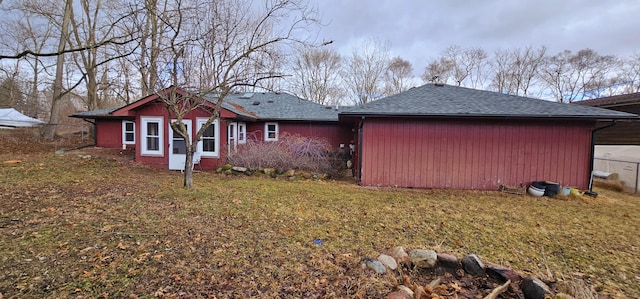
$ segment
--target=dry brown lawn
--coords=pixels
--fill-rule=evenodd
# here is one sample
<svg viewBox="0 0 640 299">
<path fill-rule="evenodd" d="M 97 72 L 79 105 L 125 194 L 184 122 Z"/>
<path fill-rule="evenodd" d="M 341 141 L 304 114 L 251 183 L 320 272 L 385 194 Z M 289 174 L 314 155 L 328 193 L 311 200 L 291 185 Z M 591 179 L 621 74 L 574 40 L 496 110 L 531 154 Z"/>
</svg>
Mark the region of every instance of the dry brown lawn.
<svg viewBox="0 0 640 299">
<path fill-rule="evenodd" d="M 52 145 L 0 138 L 3 149 L 0 159 L 0 298 L 107 298 L 192 297 L 243 298 L 256 297 L 311 298 L 315 297 L 382 298 L 399 283 L 397 274 L 376 275 L 359 267 L 362 257 L 374 257 L 398 244 L 408 249 L 427 248 L 454 253 L 460 257 L 473 252 L 485 260 L 511 267 L 524 274 L 532 274 L 551 282 L 580 277 L 602 298 L 631 298 L 640 293 L 640 203 L 638 197 L 601 189 L 599 198 L 570 198 L 556 199 L 525 197 L 492 192 L 361 188 L 352 183 L 329 181 L 296 181 L 199 173 L 194 176 L 196 188 L 182 189 L 181 173 L 154 169 L 130 163 L 116 151 L 70 151 L 61 156 L 55 155 Z M 468 297 L 487 295 L 479 292 Z M 413 270 L 408 276 L 421 274 Z M 93 156 L 78 156 L 86 152 Z"/>
</svg>

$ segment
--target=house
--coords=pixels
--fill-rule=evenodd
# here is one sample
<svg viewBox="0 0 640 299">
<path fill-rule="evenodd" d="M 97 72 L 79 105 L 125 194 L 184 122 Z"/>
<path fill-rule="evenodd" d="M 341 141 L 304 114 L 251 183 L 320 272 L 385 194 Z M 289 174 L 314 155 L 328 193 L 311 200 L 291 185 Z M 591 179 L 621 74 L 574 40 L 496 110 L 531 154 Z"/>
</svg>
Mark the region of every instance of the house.
<svg viewBox="0 0 640 299">
<path fill-rule="evenodd" d="M 359 184 L 369 186 L 396 186 L 400 187 L 496 190 L 501 185 L 515 186 L 541 180 L 554 181 L 566 186 L 572 186 L 583 189 L 590 187 L 590 175 L 592 171 L 593 136 L 597 129 L 597 121 L 610 122 L 614 120 L 637 119 L 637 115 L 628 113 L 577 105 L 572 105 L 467 88 L 438 84 L 427 84 L 341 112 L 339 116 L 341 122 L 351 123 L 356 135 L 356 174 Z"/>
<path fill-rule="evenodd" d="M 595 138 L 594 169 L 604 173 L 615 174 L 625 190 L 636 194 L 640 188 L 639 167 L 640 169 L 640 122 L 634 121 L 618 121 L 615 125 L 607 127 L 599 131 Z M 574 102 L 573 104 L 604 108 L 619 111 L 640 114 L 640 93 L 631 93 Z"/>
<path fill-rule="evenodd" d="M 598 145 L 640 145 L 640 122 L 630 122 L 620 121 L 614 126 L 606 128 L 598 132 L 595 142 Z M 625 94 L 573 102 L 573 104 L 580 105 L 603 108 L 608 109 L 636 114 L 640 114 L 640 93 Z"/>
<path fill-rule="evenodd" d="M 215 120 L 207 130 L 197 146 L 201 157 L 200 166 L 203 170 L 212 170 L 226 163 L 227 155 L 236 150 L 250 139 L 266 142 L 277 141 L 282 134 L 297 134 L 303 136 L 327 139 L 335 151 L 347 145 L 353 134 L 338 122 L 338 109 L 304 100 L 289 94 L 268 92 L 270 93 L 236 93 L 228 95 L 223 103 L 219 118 Z M 173 170 L 184 169 L 186 154 L 184 140 L 172 131 L 169 124 L 174 120 L 168 113 L 158 94 L 153 94 L 123 107 L 82 112 L 70 116 L 83 119 L 95 124 L 95 143 L 97 147 L 114 148 L 135 148 L 135 160 L 143 163 Z M 206 105 L 187 114 L 183 120 L 191 134 L 195 134 L 211 115 L 214 106 L 218 99 L 216 94 L 207 94 L 204 98 Z M 178 88 L 176 92 L 181 95 L 187 95 L 186 91 Z"/>
</svg>

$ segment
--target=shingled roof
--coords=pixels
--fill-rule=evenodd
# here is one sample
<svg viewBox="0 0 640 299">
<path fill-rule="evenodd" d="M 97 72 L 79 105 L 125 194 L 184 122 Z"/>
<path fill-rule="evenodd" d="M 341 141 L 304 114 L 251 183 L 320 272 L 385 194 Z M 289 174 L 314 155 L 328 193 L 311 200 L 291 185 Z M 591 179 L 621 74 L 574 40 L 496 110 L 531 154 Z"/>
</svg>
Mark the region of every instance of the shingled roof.
<svg viewBox="0 0 640 299">
<path fill-rule="evenodd" d="M 360 115 L 381 116 L 410 116 L 433 117 L 482 117 L 493 118 L 497 117 L 520 118 L 559 118 L 582 119 L 633 119 L 639 117 L 633 114 L 585 106 L 572 105 L 532 98 L 510 95 L 495 92 L 479 90 L 456 86 L 436 84 L 428 84 L 413 88 L 404 92 L 361 105 L 341 113 L 341 116 L 356 116 Z"/>
<path fill-rule="evenodd" d="M 270 121 L 338 121 L 338 115 L 339 111 L 336 107 L 323 105 L 308 101 L 286 93 L 265 92 L 263 93 L 234 93 L 227 95 L 222 107 L 238 115 L 239 119 L 253 121 L 257 120 Z M 70 117 L 93 119 L 104 118 L 117 118 L 113 114 L 113 112 L 127 106 L 76 113 Z M 212 93 L 204 96 L 207 101 L 215 104 L 217 101 L 217 94 Z M 345 109 L 343 106 L 339 109 Z"/>
<path fill-rule="evenodd" d="M 226 102 L 236 105 L 256 116 L 259 120 L 271 120 L 275 121 L 279 120 L 300 121 L 338 121 L 338 115 L 339 111 L 335 107 L 323 105 L 299 98 L 291 94 L 283 93 L 265 92 L 267 93 L 236 93 L 228 95 L 225 99 Z M 206 98 L 211 101 L 216 101 L 215 96 L 207 96 Z"/>
</svg>

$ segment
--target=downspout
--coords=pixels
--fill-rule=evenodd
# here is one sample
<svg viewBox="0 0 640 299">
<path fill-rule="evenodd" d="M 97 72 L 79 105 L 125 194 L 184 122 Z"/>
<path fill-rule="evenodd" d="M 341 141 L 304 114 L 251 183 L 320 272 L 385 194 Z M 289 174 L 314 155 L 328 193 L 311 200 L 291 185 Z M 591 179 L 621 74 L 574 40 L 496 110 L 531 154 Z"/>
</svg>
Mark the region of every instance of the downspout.
<svg viewBox="0 0 640 299">
<path fill-rule="evenodd" d="M 595 147 L 595 141 L 596 133 L 601 130 L 615 126 L 617 124 L 617 120 L 612 120 L 612 123 L 608 125 L 601 127 L 593 129 L 591 133 L 591 142 L 590 161 L 589 174 L 590 174 L 589 185 L 588 187 L 590 195 L 594 195 L 598 196 L 592 191 L 593 185 L 593 173 L 594 169 Z"/>
<path fill-rule="evenodd" d="M 358 154 L 358 172 L 357 183 L 360 184 L 362 180 L 362 152 L 363 132 L 363 124 L 366 116 L 362 116 L 360 122 L 358 126 L 358 150 L 357 148 Z"/>
</svg>

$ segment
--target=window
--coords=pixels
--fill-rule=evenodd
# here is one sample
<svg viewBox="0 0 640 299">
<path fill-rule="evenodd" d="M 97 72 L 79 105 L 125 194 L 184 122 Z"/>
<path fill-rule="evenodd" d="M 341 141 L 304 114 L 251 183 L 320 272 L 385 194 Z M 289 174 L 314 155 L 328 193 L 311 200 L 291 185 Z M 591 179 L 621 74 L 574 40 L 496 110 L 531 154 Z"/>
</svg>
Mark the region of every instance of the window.
<svg viewBox="0 0 640 299">
<path fill-rule="evenodd" d="M 122 140 L 123 144 L 135 144 L 135 123 L 132 121 L 126 121 L 126 120 L 122 122 L 122 134 L 123 132 Z"/>
<path fill-rule="evenodd" d="M 219 157 L 219 141 L 218 134 L 219 132 L 218 121 L 219 120 L 215 119 L 212 124 L 207 127 L 201 139 L 198 143 L 198 152 L 200 152 L 202 157 Z M 202 119 L 198 118 L 197 121 L 197 127 L 200 128 L 206 123 L 207 119 Z"/>
<path fill-rule="evenodd" d="M 278 123 L 268 122 L 266 123 L 265 124 L 265 141 L 277 141 L 278 139 Z"/>
<path fill-rule="evenodd" d="M 163 121 L 163 117 L 141 117 L 141 133 L 142 137 L 141 142 L 141 155 L 163 155 Z"/>
<path fill-rule="evenodd" d="M 241 123 L 238 123 L 238 129 L 237 140 L 239 144 L 245 144 L 246 142 L 246 125 L 247 124 L 239 122 Z"/>
</svg>

